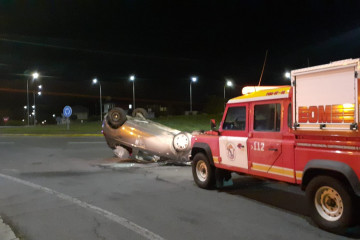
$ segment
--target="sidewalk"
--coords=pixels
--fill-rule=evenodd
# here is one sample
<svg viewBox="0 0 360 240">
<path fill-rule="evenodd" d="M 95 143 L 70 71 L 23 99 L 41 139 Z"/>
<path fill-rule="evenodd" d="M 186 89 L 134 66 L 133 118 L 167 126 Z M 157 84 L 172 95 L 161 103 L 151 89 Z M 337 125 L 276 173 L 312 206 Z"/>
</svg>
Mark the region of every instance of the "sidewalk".
<svg viewBox="0 0 360 240">
<path fill-rule="evenodd" d="M 19 240 L 15 235 L 11 228 L 6 224 L 3 221 L 1 217 L 0 218 L 0 239 L 3 240 Z"/>
</svg>

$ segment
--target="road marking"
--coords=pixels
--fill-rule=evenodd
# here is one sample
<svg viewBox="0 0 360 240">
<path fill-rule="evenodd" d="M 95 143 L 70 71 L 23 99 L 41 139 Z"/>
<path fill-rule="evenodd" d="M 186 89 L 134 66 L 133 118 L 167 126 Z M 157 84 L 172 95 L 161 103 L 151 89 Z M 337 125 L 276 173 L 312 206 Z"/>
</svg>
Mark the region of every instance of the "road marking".
<svg viewBox="0 0 360 240">
<path fill-rule="evenodd" d="M 97 142 L 75 142 L 71 141 L 67 143 L 70 144 L 101 144 L 105 143 L 105 141 Z"/>
<path fill-rule="evenodd" d="M 147 229 L 142 227 L 127 219 L 122 217 L 103 209 L 77 199 L 65 194 L 56 191 L 42 186 L 7 175 L 1 174 L 0 172 L 0 177 L 22 184 L 35 189 L 40 190 L 47 193 L 69 202 L 78 206 L 92 211 L 112 221 L 117 223 L 130 230 L 150 240 L 165 240 L 162 237 L 152 232 Z"/>
</svg>

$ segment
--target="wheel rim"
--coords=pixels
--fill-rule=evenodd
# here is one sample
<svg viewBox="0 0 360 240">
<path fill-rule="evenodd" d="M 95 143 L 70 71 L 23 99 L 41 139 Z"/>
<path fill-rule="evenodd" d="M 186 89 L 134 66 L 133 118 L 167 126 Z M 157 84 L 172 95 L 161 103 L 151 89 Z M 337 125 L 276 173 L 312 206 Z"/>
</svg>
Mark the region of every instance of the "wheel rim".
<svg viewBox="0 0 360 240">
<path fill-rule="evenodd" d="M 113 114 L 112 112 L 111 119 L 116 122 L 119 121 L 120 117 L 119 113 L 115 112 Z"/>
<path fill-rule="evenodd" d="M 340 219 L 343 213 L 344 209 L 343 202 L 341 197 L 339 193 L 334 189 L 328 186 L 324 186 L 320 188 L 316 191 L 315 198 L 315 205 L 317 210 L 321 217 L 328 221 L 336 221 Z"/>
<path fill-rule="evenodd" d="M 196 165 L 196 170 L 197 178 L 202 182 L 206 181 L 208 175 L 208 171 L 206 163 L 203 160 L 199 160 Z"/>
</svg>

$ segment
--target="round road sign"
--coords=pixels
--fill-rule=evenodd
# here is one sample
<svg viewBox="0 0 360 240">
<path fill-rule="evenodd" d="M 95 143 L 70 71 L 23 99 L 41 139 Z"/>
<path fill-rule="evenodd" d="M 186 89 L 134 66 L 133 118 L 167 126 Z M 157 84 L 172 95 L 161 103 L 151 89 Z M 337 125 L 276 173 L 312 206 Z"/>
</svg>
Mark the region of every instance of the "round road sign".
<svg viewBox="0 0 360 240">
<path fill-rule="evenodd" d="M 65 106 L 63 110 L 63 113 L 64 117 L 68 117 L 67 118 L 71 116 L 72 112 L 72 108 L 69 106 Z"/>
</svg>

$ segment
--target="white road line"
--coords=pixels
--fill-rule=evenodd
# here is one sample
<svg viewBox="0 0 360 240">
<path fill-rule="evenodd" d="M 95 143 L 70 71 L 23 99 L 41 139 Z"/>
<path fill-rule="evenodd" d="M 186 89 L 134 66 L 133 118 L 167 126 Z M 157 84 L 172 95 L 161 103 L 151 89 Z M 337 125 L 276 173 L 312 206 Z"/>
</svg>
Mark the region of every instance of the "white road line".
<svg viewBox="0 0 360 240">
<path fill-rule="evenodd" d="M 101 144 L 105 143 L 105 141 L 97 142 L 70 142 L 72 141 L 68 142 L 68 144 Z"/>
<path fill-rule="evenodd" d="M 112 221 L 117 223 L 130 230 L 150 240 L 165 240 L 162 237 L 152 232 L 147 229 L 142 227 L 127 219 L 114 214 L 108 211 L 95 206 L 77 199 L 65 194 L 56 191 L 39 185 L 10 176 L 6 175 L 0 173 L 0 177 L 22 184 L 35 189 L 40 190 L 47 193 L 69 202 L 78 206 L 92 211 Z"/>
</svg>

